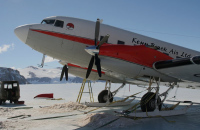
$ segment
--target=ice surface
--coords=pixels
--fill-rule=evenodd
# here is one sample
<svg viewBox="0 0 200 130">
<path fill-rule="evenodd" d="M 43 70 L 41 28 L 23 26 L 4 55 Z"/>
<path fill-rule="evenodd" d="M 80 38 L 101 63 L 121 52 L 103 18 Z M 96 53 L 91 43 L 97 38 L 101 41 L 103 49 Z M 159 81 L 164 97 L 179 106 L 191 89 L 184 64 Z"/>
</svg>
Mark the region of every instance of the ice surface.
<svg viewBox="0 0 200 130">
<path fill-rule="evenodd" d="M 134 120 L 122 117 L 116 116 L 113 111 L 118 110 L 126 109 L 130 107 L 140 100 L 137 98 L 130 106 L 120 107 L 103 108 L 99 109 L 87 114 L 83 114 L 83 113 L 93 109 L 85 106 L 86 105 L 75 103 L 77 98 L 78 93 L 81 85 L 80 83 L 69 83 L 67 84 L 61 84 L 25 85 L 21 85 L 21 96 L 20 100 L 25 100 L 25 105 L 23 106 L 13 105 L 7 102 L 6 104 L 1 105 L 0 110 L 0 129 L 29 129 L 33 130 L 44 129 L 93 129 L 98 128 L 110 121 L 114 120 L 118 118 L 119 119 L 108 125 L 99 129 L 135 129 L 139 130 L 150 129 L 165 129 L 169 130 L 182 129 L 190 129 L 192 130 L 200 128 L 200 105 L 194 105 L 188 110 L 187 114 L 179 116 L 175 116 L 162 118 L 153 118 Z M 176 101 L 177 100 L 190 100 L 196 102 L 200 102 L 200 90 L 192 89 L 188 89 L 180 88 L 176 91 L 176 87 L 169 93 L 168 99 L 175 100 L 174 96 L 176 92 Z M 113 100 L 118 100 L 123 97 L 128 96 L 141 91 L 145 89 L 131 85 L 129 90 L 129 85 L 126 85 L 116 96 Z M 54 98 L 62 98 L 66 100 L 57 100 L 35 99 L 32 98 L 37 95 L 43 93 L 54 93 Z M 93 92 L 95 101 L 97 101 L 97 97 L 99 92 L 104 89 L 106 83 L 92 83 Z M 33 120 L 31 119 L 59 116 L 63 116 L 63 115 L 67 117 L 45 120 Z M 18 118 L 14 119 L 6 119 L 9 117 L 16 116 L 19 115 L 31 115 L 31 117 L 22 119 Z M 88 93 L 84 93 L 81 101 L 82 103 L 90 101 Z M 111 92 L 118 88 L 121 84 L 112 84 Z M 13 107 L 33 107 L 33 109 L 21 109 L 17 110 Z M 166 87 L 161 87 L 161 92 L 167 89 Z M 138 95 L 136 95 L 141 98 L 145 92 Z M 87 84 L 85 85 L 85 91 L 88 91 Z M 165 102 L 168 104 L 175 104 L 170 102 Z M 180 108 L 185 106 L 179 106 Z M 172 123 L 170 121 L 176 121 Z"/>
</svg>

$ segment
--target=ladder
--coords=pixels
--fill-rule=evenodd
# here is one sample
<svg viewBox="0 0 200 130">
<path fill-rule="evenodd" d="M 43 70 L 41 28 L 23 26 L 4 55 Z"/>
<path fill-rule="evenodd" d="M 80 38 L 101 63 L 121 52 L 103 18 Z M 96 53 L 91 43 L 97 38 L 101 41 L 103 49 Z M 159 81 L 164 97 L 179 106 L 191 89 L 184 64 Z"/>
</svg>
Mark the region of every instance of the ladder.
<svg viewBox="0 0 200 130">
<path fill-rule="evenodd" d="M 82 96 L 83 93 L 89 93 L 90 97 L 90 102 L 94 102 L 93 94 L 91 84 L 91 82 L 88 82 L 88 86 L 89 92 L 83 92 L 84 90 L 85 84 L 87 80 L 85 79 L 84 78 L 79 92 L 78 97 L 76 102 L 80 103 Z"/>
</svg>

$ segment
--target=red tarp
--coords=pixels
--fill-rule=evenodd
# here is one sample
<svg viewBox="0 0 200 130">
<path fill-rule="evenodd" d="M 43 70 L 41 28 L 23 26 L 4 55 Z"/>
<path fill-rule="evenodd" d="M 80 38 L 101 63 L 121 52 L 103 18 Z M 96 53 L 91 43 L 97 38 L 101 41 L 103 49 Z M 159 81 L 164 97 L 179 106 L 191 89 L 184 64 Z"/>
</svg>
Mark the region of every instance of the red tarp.
<svg viewBox="0 0 200 130">
<path fill-rule="evenodd" d="M 34 97 L 35 98 L 53 98 L 53 93 L 50 93 L 46 94 L 40 94 Z"/>
</svg>

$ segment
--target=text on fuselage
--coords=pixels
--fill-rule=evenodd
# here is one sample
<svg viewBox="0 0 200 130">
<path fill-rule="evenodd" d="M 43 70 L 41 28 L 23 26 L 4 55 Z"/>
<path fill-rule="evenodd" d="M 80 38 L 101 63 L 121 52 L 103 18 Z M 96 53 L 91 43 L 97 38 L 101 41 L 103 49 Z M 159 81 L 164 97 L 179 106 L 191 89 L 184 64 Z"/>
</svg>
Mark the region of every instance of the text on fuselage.
<svg viewBox="0 0 200 130">
<path fill-rule="evenodd" d="M 136 45 L 144 45 L 148 46 L 155 47 L 159 50 L 165 53 L 170 54 L 177 56 L 184 57 L 191 57 L 191 54 L 189 54 L 185 52 L 181 51 L 183 52 L 180 52 L 175 49 L 168 49 L 167 47 L 163 47 L 159 46 L 154 43 L 148 43 L 141 41 L 136 38 L 133 38 L 132 41 L 133 44 Z"/>
</svg>

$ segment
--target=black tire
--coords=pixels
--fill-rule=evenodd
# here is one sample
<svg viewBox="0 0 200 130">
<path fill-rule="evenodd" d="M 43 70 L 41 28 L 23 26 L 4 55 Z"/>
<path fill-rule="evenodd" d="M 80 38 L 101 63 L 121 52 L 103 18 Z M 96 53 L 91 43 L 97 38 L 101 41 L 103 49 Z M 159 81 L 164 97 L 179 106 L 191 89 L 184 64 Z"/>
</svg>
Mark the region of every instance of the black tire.
<svg viewBox="0 0 200 130">
<path fill-rule="evenodd" d="M 0 106 L 2 104 L 2 100 L 0 98 Z"/>
<path fill-rule="evenodd" d="M 12 100 L 10 100 L 10 103 L 12 103 Z"/>
<path fill-rule="evenodd" d="M 98 96 L 98 99 L 99 103 L 106 103 L 107 102 L 108 90 L 104 90 L 100 92 Z M 109 98 L 110 100 L 108 101 L 113 102 L 113 96 L 111 92 L 109 94 Z"/>
<path fill-rule="evenodd" d="M 143 96 L 140 103 L 141 109 L 144 113 L 145 112 L 148 111 L 146 112 L 154 111 L 156 109 L 155 104 L 155 102 L 156 94 L 152 92 L 148 92 L 144 95 Z M 160 111 L 162 106 L 160 97 L 158 97 L 157 104 L 159 104 L 159 109 Z M 151 96 L 154 95 L 153 97 Z M 152 97 L 151 99 L 149 98 Z"/>
</svg>

